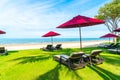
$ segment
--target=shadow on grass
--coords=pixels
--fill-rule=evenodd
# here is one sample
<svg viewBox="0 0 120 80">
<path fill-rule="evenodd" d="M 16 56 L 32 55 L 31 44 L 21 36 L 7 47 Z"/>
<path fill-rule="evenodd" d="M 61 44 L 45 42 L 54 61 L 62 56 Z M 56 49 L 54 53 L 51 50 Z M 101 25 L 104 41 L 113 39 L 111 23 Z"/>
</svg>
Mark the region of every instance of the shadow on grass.
<svg viewBox="0 0 120 80">
<path fill-rule="evenodd" d="M 65 49 L 53 51 L 56 52 L 60 54 L 71 54 L 69 53 L 73 52 L 73 50 L 69 48 L 67 48 Z"/>
<path fill-rule="evenodd" d="M 71 77 L 71 80 L 82 80 L 82 79 L 78 74 L 76 71 L 72 70 L 70 70 L 64 66 L 62 66 L 59 64 L 57 64 L 55 68 L 49 71 L 42 75 L 41 75 L 37 78 L 35 79 L 38 80 L 61 80 L 59 79 L 60 73 L 58 72 L 63 71 L 67 73 L 65 75 L 61 74 L 61 76 L 67 77 Z M 63 69 L 63 67 L 64 67 L 64 68 Z"/>
<path fill-rule="evenodd" d="M 59 73 L 60 65 L 58 64 L 55 68 L 49 71 L 42 75 L 41 75 L 37 78 L 35 79 L 38 80 L 59 80 Z"/>
<path fill-rule="evenodd" d="M 82 79 L 78 74 L 76 71 L 71 71 L 73 72 L 73 76 L 72 80 L 82 80 Z"/>
<path fill-rule="evenodd" d="M 48 59 L 52 56 L 44 56 L 40 55 L 42 56 L 34 56 L 22 57 L 11 60 L 9 61 L 13 61 L 22 60 L 18 63 L 20 64 L 24 64 L 29 62 L 30 64 L 30 62 L 43 61 Z"/>
<path fill-rule="evenodd" d="M 13 53 L 17 53 L 19 51 L 8 51 L 4 54 L 1 54 L 1 56 L 5 56 L 9 55 Z"/>
<path fill-rule="evenodd" d="M 120 66 L 120 57 L 114 56 L 103 56 L 106 63 L 112 64 L 113 65 Z"/>
<path fill-rule="evenodd" d="M 12 51 L 8 51 L 7 54 L 7 55 L 19 52 L 16 50 Z"/>
<path fill-rule="evenodd" d="M 66 76 L 72 77 L 71 78 L 71 80 L 82 80 L 82 79 L 78 74 L 76 70 L 72 70 L 66 69 Z"/>
<path fill-rule="evenodd" d="M 19 64 L 24 64 L 30 62 L 42 61 L 47 60 L 50 58 L 52 58 L 53 55 L 58 54 L 61 52 L 62 53 L 69 54 L 74 50 L 70 49 L 63 49 L 65 50 L 55 51 L 54 51 L 50 53 L 49 51 L 49 54 L 42 55 L 36 56 L 30 56 L 22 57 L 11 60 L 9 61 L 15 61 L 20 60 Z M 15 51 L 11 51 L 11 53 L 13 52 L 17 52 Z"/>
<path fill-rule="evenodd" d="M 51 56 L 58 54 L 56 55 L 63 54 L 69 54 L 74 51 L 73 50 L 73 49 L 66 48 L 66 49 L 59 50 L 49 51 L 42 51 L 43 55 L 45 53 L 49 53 L 51 55 L 53 55 Z"/>
<path fill-rule="evenodd" d="M 113 73 L 99 67 L 95 65 L 91 66 L 87 66 L 93 70 L 100 76 L 105 80 L 119 80 L 120 78 L 120 76 L 119 76 L 115 74 L 113 74 Z"/>
<path fill-rule="evenodd" d="M 80 52 L 81 50 L 78 48 L 65 48 L 61 50 L 55 50 L 51 53 L 54 54 L 64 54 L 69 55 L 73 52 Z M 88 48 L 83 48 L 82 50 L 83 52 L 88 53 L 89 53 L 93 50 L 97 49 L 101 49 L 97 47 L 86 47 Z"/>
<path fill-rule="evenodd" d="M 73 52 L 79 52 L 81 50 L 77 48 L 71 48 L 73 49 L 69 48 L 64 48 L 66 49 L 58 50 L 57 50 L 52 53 L 59 54 L 64 54 L 69 55 Z"/>
<path fill-rule="evenodd" d="M 17 53 L 19 51 L 15 50 L 13 51 L 7 51 L 10 53 Z"/>
<path fill-rule="evenodd" d="M 66 49 L 64 49 L 63 52 L 60 52 L 66 54 L 66 55 L 70 55 L 71 53 L 77 51 L 69 48 Z"/>
</svg>

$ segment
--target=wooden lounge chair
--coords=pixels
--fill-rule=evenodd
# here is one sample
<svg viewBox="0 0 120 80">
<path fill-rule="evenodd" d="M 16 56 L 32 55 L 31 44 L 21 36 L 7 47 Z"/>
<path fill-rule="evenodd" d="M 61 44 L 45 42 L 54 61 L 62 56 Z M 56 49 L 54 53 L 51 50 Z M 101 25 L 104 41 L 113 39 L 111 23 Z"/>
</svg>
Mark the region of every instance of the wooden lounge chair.
<svg viewBox="0 0 120 80">
<path fill-rule="evenodd" d="M 120 47 L 120 43 L 117 43 L 108 47 L 110 49 L 112 49 Z"/>
<path fill-rule="evenodd" d="M 102 60 L 104 59 L 100 57 L 100 52 L 101 54 L 102 50 L 93 50 L 90 55 L 86 55 L 86 59 L 87 58 L 89 63 L 92 64 L 102 64 L 104 60 Z"/>
<path fill-rule="evenodd" d="M 119 47 L 117 48 L 111 49 L 107 49 L 107 51 L 112 53 L 119 54 L 120 54 L 120 48 Z"/>
<path fill-rule="evenodd" d="M 62 49 L 61 45 L 62 47 L 62 44 L 58 44 L 55 46 L 55 50 L 57 50 Z"/>
<path fill-rule="evenodd" d="M 54 54 L 53 59 L 57 61 L 61 64 L 63 64 L 69 68 L 71 70 L 77 69 L 80 68 L 84 68 L 86 66 L 86 62 L 85 64 L 83 57 L 81 56 L 85 54 L 82 52 L 79 53 L 73 53 L 69 56 L 65 55 L 55 55 Z"/>
<path fill-rule="evenodd" d="M 103 48 L 108 48 L 114 45 L 114 43 L 109 43 L 111 44 L 102 44 L 98 45 L 98 47 Z"/>
<path fill-rule="evenodd" d="M 47 45 L 47 46 L 40 49 L 47 51 L 52 51 L 54 49 L 53 46 L 54 45 Z"/>
<path fill-rule="evenodd" d="M 5 47 L 0 47 L 0 55 L 4 55 L 8 53 L 6 48 L 5 50 Z"/>
</svg>

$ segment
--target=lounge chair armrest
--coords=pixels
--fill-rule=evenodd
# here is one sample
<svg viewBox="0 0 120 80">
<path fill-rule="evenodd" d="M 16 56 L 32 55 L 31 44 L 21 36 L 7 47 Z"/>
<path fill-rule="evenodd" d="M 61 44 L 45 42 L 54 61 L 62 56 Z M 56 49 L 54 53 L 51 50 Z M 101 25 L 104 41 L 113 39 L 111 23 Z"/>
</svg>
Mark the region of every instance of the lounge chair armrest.
<svg viewBox="0 0 120 80">
<path fill-rule="evenodd" d="M 85 58 L 91 56 L 89 54 L 85 54 L 81 56 Z"/>
<path fill-rule="evenodd" d="M 61 59 L 66 61 L 69 57 L 70 56 L 64 55 L 60 55 L 60 57 Z"/>
</svg>

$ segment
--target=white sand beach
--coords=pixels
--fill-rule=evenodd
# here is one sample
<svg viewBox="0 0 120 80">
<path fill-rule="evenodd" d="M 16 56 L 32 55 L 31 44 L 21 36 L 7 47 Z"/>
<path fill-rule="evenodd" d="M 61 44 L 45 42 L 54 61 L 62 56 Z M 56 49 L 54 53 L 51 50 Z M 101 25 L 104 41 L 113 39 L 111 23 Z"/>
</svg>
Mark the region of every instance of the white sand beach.
<svg viewBox="0 0 120 80">
<path fill-rule="evenodd" d="M 8 51 L 14 50 L 18 50 L 31 49 L 39 49 L 43 47 L 47 47 L 45 46 L 50 43 L 39 43 L 37 44 L 14 44 L 4 45 L 0 45 L 0 46 L 4 46 Z M 62 42 L 60 43 L 54 43 L 54 47 L 56 44 L 62 44 L 62 48 L 79 48 L 80 44 L 79 42 Z M 106 40 L 102 40 L 104 41 L 99 40 L 97 41 L 86 41 L 82 42 L 82 47 L 93 46 L 97 45 L 104 42 L 109 42 Z"/>
</svg>

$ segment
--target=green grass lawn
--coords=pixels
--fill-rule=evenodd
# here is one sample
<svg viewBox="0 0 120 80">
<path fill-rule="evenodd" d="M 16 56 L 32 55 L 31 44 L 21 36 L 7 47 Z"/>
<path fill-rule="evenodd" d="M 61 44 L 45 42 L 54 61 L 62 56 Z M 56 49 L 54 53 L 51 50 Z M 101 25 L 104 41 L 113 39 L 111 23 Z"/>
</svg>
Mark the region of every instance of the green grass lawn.
<svg viewBox="0 0 120 80">
<path fill-rule="evenodd" d="M 77 48 L 73 49 L 65 49 L 51 52 L 49 51 L 44 51 L 36 49 L 32 50 L 23 50 L 13 51 L 9 51 L 8 55 L 0 56 L 0 80 L 120 80 L 120 55 L 114 54 L 109 53 L 104 50 L 103 51 L 101 55 L 104 59 L 105 60 L 103 64 L 97 65 L 91 65 L 93 66 L 87 65 L 85 68 L 72 71 L 72 70 L 70 71 L 66 66 L 62 65 L 60 67 L 59 63 L 53 60 L 52 56 L 56 54 L 65 54 L 69 55 L 72 52 L 79 52 L 79 49 L 75 49 Z M 90 53 L 90 51 L 98 48 L 84 48 L 83 51 L 87 53 Z"/>
</svg>

